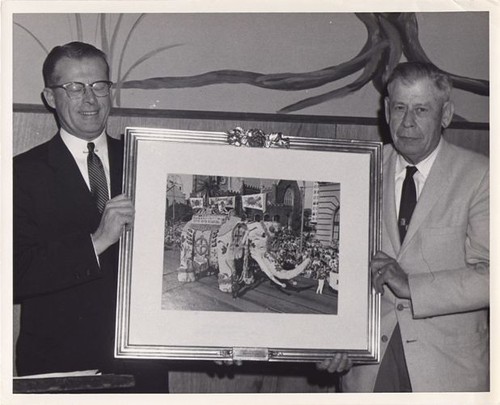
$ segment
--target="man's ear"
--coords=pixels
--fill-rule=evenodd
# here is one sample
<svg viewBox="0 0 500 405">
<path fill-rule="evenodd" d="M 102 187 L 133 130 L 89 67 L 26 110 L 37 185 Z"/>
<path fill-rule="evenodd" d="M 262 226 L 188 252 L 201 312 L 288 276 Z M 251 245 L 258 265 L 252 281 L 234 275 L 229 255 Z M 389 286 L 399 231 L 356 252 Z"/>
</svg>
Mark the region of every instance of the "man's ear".
<svg viewBox="0 0 500 405">
<path fill-rule="evenodd" d="M 451 122 L 454 112 L 454 106 L 453 102 L 449 101 L 446 101 L 443 105 L 442 109 L 441 126 L 446 129 Z"/>
<path fill-rule="evenodd" d="M 47 103 L 51 108 L 56 109 L 55 102 L 54 94 L 52 89 L 48 88 L 44 88 L 43 93 L 44 98 Z"/>
<path fill-rule="evenodd" d="M 390 118 L 390 102 L 388 97 L 385 97 L 384 100 L 384 110 L 386 122 L 389 124 Z"/>
</svg>

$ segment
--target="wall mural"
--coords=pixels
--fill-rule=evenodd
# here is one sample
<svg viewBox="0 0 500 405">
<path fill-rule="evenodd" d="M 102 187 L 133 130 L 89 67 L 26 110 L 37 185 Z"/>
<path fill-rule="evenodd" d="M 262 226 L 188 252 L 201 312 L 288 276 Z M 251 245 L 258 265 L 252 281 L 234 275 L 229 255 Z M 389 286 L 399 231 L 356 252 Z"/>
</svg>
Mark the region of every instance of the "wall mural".
<svg viewBox="0 0 500 405">
<path fill-rule="evenodd" d="M 320 87 L 344 78 L 360 71 L 359 76 L 351 83 L 319 95 L 303 99 L 281 108 L 278 112 L 283 113 L 295 112 L 337 98 L 341 98 L 356 92 L 371 82 L 377 91 L 382 95 L 385 81 L 396 65 L 400 62 L 403 55 L 409 61 L 419 61 L 432 63 L 420 43 L 416 13 L 356 13 L 355 15 L 367 30 L 367 40 L 357 55 L 348 61 L 319 70 L 301 73 L 275 73 L 269 74 L 240 70 L 219 70 L 188 76 L 173 76 L 145 78 L 137 80 L 128 80 L 133 70 L 157 54 L 182 45 L 183 44 L 170 44 L 153 49 L 145 53 L 126 68 L 123 63 L 130 40 L 147 14 L 140 14 L 129 28 L 123 45 L 118 49 L 116 40 L 120 30 L 126 30 L 122 23 L 123 14 L 119 14 L 115 23 L 112 27 L 107 23 L 106 14 L 99 14 L 96 30 L 100 32 L 101 42 L 100 47 L 108 56 L 113 79 L 115 83 L 114 101 L 116 106 L 121 106 L 121 89 L 151 90 L 200 87 L 215 84 L 246 84 L 266 89 L 289 91 L 306 90 Z M 451 72 L 447 72 L 451 76 L 455 88 L 483 96 L 489 96 L 489 81 L 456 75 Z M 79 14 L 75 14 L 76 40 L 83 41 L 82 21 Z M 48 54 L 48 50 L 37 36 L 26 27 L 18 23 L 13 24 L 26 31 Z M 113 67 L 114 55 L 118 55 L 118 65 Z"/>
</svg>

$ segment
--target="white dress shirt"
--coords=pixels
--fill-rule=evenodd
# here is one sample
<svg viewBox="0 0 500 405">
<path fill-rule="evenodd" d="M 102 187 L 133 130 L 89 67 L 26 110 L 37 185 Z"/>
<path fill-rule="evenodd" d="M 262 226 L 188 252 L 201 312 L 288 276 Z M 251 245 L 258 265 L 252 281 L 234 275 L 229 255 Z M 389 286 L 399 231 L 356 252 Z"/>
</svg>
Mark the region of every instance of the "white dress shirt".
<svg viewBox="0 0 500 405">
<path fill-rule="evenodd" d="M 90 183 L 88 171 L 87 157 L 89 152 L 87 146 L 88 142 L 70 134 L 68 132 L 61 128 L 60 133 L 62 139 L 72 155 L 90 191 Z M 98 155 L 102 162 L 106 177 L 109 193 L 111 196 L 109 162 L 107 142 L 104 130 L 97 138 L 92 141 L 95 145 L 94 152 Z M 100 263 L 99 259 L 92 236 L 91 234 L 90 237 L 94 248 L 96 259 L 100 267 Z"/>
<path fill-rule="evenodd" d="M 418 171 L 414 174 L 413 178 L 415 183 L 417 196 L 417 201 L 420 196 L 428 176 L 435 161 L 437 155 L 441 147 L 442 141 L 440 140 L 439 144 L 429 156 L 417 164 L 416 167 Z M 402 155 L 398 155 L 398 158 L 396 162 L 395 177 L 395 192 L 397 216 L 399 218 L 399 213 L 401 196 L 403 183 L 406 175 L 406 166 L 413 166 L 414 165 L 406 161 Z"/>
<path fill-rule="evenodd" d="M 68 133 L 68 132 L 61 128 L 60 134 L 63 141 L 71 153 L 90 191 L 90 184 L 88 171 L 87 158 L 89 152 L 87 147 L 88 141 L 78 138 Z M 104 132 L 91 142 L 95 143 L 95 148 L 94 152 L 98 155 L 102 162 L 106 177 L 108 190 L 110 190 L 110 175 L 108 151 L 107 140 Z"/>
</svg>

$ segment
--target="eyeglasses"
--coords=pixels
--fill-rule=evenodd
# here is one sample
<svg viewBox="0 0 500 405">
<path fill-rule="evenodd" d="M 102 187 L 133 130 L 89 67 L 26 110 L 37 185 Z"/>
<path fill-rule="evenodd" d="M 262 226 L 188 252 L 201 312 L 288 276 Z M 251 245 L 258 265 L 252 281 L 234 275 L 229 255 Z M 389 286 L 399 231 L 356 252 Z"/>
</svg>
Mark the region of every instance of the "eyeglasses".
<svg viewBox="0 0 500 405">
<path fill-rule="evenodd" d="M 85 93 L 87 87 L 90 87 L 96 97 L 104 97 L 109 95 L 110 89 L 113 83 L 110 81 L 96 81 L 96 82 L 89 84 L 78 82 L 73 82 L 65 83 L 60 85 L 48 86 L 52 89 L 59 88 L 63 88 L 66 92 L 69 98 L 74 99 L 81 98 Z"/>
</svg>

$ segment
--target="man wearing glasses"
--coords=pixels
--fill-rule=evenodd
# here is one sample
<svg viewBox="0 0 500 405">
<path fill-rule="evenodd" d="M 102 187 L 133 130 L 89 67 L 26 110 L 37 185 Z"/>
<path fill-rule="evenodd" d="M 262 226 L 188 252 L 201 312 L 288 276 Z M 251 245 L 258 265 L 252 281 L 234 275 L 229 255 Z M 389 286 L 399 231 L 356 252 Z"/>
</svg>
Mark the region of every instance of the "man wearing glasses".
<svg viewBox="0 0 500 405">
<path fill-rule="evenodd" d="M 22 305 L 21 329 L 17 345 L 17 367 L 19 375 L 98 369 L 104 372 L 112 372 L 113 366 L 116 290 L 118 262 L 118 241 L 124 227 L 132 225 L 134 214 L 133 203 L 121 193 L 123 143 L 106 135 L 105 128 L 111 106 L 109 70 L 105 54 L 93 46 L 78 41 L 54 48 L 47 57 L 43 67 L 45 87 L 42 93 L 48 105 L 55 110 L 60 127 L 59 132 L 50 140 L 14 158 L 14 207 L 14 296 Z"/>
</svg>

